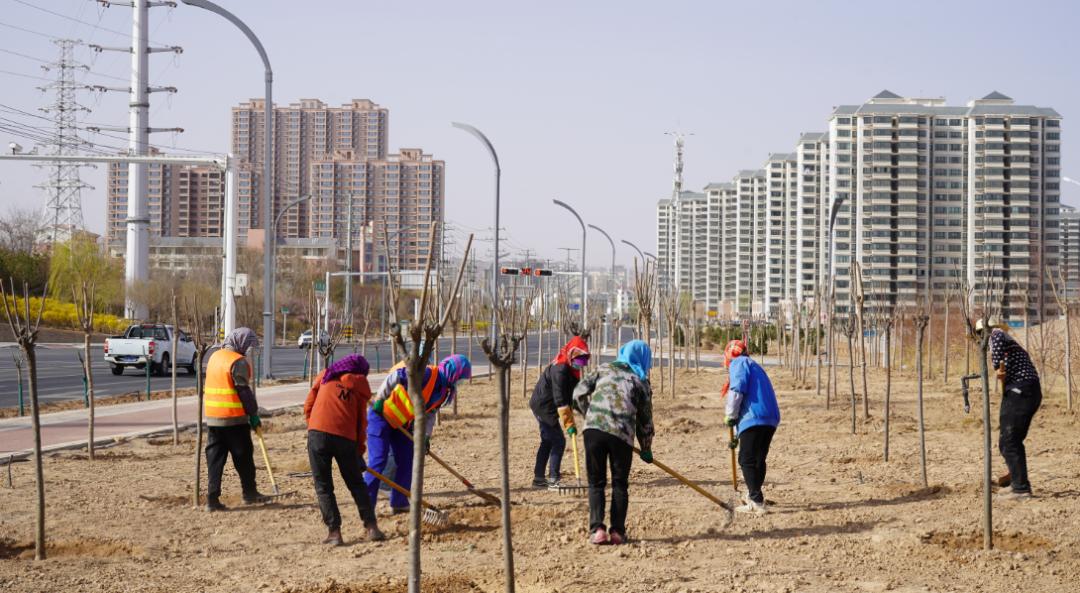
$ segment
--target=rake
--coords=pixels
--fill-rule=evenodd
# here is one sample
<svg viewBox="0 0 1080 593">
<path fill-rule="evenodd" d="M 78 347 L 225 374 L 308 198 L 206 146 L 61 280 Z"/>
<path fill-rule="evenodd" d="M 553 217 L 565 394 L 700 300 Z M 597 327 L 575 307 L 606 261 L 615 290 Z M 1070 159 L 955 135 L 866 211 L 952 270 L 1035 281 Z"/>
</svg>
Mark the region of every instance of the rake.
<svg viewBox="0 0 1080 593">
<path fill-rule="evenodd" d="M 276 483 L 270 462 L 267 450 L 261 429 L 261 425 L 255 428 L 255 433 L 257 437 L 271 483 L 273 491 L 273 495 L 276 497 L 283 496 L 283 495 Z"/>
<path fill-rule="evenodd" d="M 664 471 L 676 479 L 716 504 L 726 511 L 726 518 L 725 525 L 732 523 L 734 512 L 734 505 L 724 502 L 700 486 L 654 458 L 652 464 Z M 640 455 L 640 451 L 637 447 L 633 447 L 634 452 Z"/>
<path fill-rule="evenodd" d="M 434 461 L 440 465 L 460 481 L 467 489 L 471 493 L 477 496 L 489 504 L 497 506 L 501 506 L 501 499 L 491 494 L 478 489 L 462 475 L 456 471 L 443 460 L 430 450 L 425 451 Z M 412 443 L 413 437 L 409 432 L 403 428 L 397 429 L 408 438 Z"/>
<path fill-rule="evenodd" d="M 576 436 L 576 432 L 571 437 L 574 460 L 574 470 L 576 481 L 576 485 L 567 486 L 560 484 L 550 486 L 549 489 L 555 491 L 561 495 L 581 496 L 587 493 L 587 488 L 581 484 L 579 454 Z"/>
<path fill-rule="evenodd" d="M 433 505 L 421 499 L 421 503 L 424 507 L 421 517 L 421 522 L 437 527 L 441 527 L 449 524 L 449 515 L 447 512 L 440 510 Z M 381 481 L 405 496 L 411 499 L 411 495 L 410 491 L 392 481 L 378 472 L 370 468 L 366 468 L 366 471 Z"/>
</svg>

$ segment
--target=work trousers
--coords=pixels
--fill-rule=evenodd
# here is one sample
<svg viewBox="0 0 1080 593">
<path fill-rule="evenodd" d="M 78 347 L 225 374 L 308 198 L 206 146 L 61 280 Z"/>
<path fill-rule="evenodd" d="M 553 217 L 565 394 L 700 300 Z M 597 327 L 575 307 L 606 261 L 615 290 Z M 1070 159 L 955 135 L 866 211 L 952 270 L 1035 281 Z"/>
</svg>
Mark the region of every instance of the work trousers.
<svg viewBox="0 0 1080 593">
<path fill-rule="evenodd" d="M 375 526 L 376 519 L 362 475 L 365 467 L 363 458 L 359 455 L 358 442 L 340 436 L 310 429 L 307 434 L 307 449 L 316 493 L 323 521 L 330 530 L 338 530 L 341 525 L 341 518 L 334 491 L 332 462 L 336 460 L 340 475 L 352 496 L 364 526 Z"/>
<path fill-rule="evenodd" d="M 1034 416 L 1041 404 L 1042 396 L 1040 383 L 1034 381 L 1022 384 L 1005 386 L 1000 412 L 999 450 L 1005 461 L 1011 476 L 1011 487 L 1014 492 L 1023 493 L 1031 491 L 1027 468 L 1026 451 L 1024 443 Z"/>
<path fill-rule="evenodd" d="M 537 418 L 540 432 L 540 444 L 537 451 L 534 469 L 534 477 L 539 480 L 545 479 L 545 469 L 548 477 L 553 480 L 558 480 L 560 476 L 561 464 L 566 445 L 566 439 L 561 428 L 557 425 L 550 425 Z"/>
<path fill-rule="evenodd" d="M 745 429 L 739 435 L 739 449 L 738 460 L 748 492 L 749 499 L 757 503 L 764 503 L 764 496 L 761 489 L 765 479 L 767 470 L 767 456 L 776 427 L 760 425 Z"/>
<path fill-rule="evenodd" d="M 605 490 L 609 463 L 611 474 L 612 492 L 610 522 L 610 532 L 626 536 L 625 522 L 628 506 L 628 480 L 633 457 L 633 450 L 631 446 L 618 437 L 596 429 L 586 429 L 583 434 L 586 453 L 586 462 L 589 490 L 589 512 L 590 532 L 606 527 L 604 522 L 605 512 Z"/>
<path fill-rule="evenodd" d="M 381 474 L 387 468 L 388 456 L 392 453 L 396 468 L 393 476 L 385 476 L 406 489 L 411 489 L 413 457 L 413 442 L 398 430 L 390 426 L 380 414 L 370 411 L 368 415 L 367 440 L 368 456 L 368 466 Z M 377 504 L 380 481 L 371 474 L 365 476 L 370 503 L 373 509 Z M 395 490 L 390 493 L 390 507 L 397 509 L 408 509 L 410 500 Z"/>
<path fill-rule="evenodd" d="M 221 493 L 221 482 L 227 457 L 231 455 L 233 464 L 240 478 L 244 500 L 257 496 L 256 471 L 253 457 L 254 451 L 249 424 L 222 427 L 208 426 L 208 438 L 205 451 L 208 473 L 207 495 L 209 500 L 219 500 Z"/>
</svg>

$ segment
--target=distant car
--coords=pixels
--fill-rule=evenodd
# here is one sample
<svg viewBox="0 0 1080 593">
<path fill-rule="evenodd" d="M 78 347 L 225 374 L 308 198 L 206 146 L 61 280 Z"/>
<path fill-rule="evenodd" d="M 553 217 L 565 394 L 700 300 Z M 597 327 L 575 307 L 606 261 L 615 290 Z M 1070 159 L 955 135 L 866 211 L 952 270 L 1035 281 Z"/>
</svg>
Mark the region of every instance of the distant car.
<svg viewBox="0 0 1080 593">
<path fill-rule="evenodd" d="M 310 348 L 312 341 L 312 337 L 313 333 L 312 330 L 306 330 L 298 337 L 297 344 L 298 348 L 303 349 Z M 324 345 L 329 341 L 329 337 L 326 332 L 320 331 L 320 343 Z"/>
<path fill-rule="evenodd" d="M 152 374 L 163 375 L 170 373 L 173 364 L 186 368 L 189 374 L 195 374 L 195 348 L 193 340 L 182 331 L 178 333 L 178 352 L 171 352 L 174 328 L 170 325 L 149 323 L 130 325 L 123 335 L 107 338 L 104 345 L 104 357 L 113 375 L 121 375 L 127 366 L 142 370 L 149 364 Z"/>
</svg>

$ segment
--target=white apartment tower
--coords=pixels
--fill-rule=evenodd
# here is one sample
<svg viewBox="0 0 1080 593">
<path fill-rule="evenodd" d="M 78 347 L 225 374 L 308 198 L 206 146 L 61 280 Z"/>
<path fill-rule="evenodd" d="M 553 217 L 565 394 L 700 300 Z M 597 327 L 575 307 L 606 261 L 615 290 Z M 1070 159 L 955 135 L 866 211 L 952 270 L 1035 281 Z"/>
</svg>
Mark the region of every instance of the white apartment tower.
<svg viewBox="0 0 1080 593">
<path fill-rule="evenodd" d="M 796 267 L 798 276 L 795 285 L 795 298 L 797 302 L 806 302 L 818 294 L 820 299 L 824 293 L 823 282 L 828 273 L 824 248 L 827 244 L 829 210 L 826 201 L 828 182 L 828 134 L 820 133 L 803 133 L 796 148 L 797 183 L 796 190 L 798 209 L 795 226 L 795 233 L 797 238 Z"/>
<path fill-rule="evenodd" d="M 764 309 L 765 315 L 771 318 L 779 314 L 789 315 L 794 301 L 797 266 L 797 240 L 796 229 L 798 216 L 797 181 L 798 176 L 797 157 L 795 153 L 771 154 L 764 165 L 767 187 L 767 196 L 764 202 L 766 220 L 765 235 L 766 265 L 764 294 L 766 298 Z"/>
</svg>

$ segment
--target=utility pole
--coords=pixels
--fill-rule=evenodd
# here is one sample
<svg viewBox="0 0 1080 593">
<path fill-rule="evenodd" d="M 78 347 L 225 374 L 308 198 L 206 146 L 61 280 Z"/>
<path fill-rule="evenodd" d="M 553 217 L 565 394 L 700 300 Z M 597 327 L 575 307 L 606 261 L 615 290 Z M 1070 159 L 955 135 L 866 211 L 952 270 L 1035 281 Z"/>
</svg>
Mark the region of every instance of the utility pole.
<svg viewBox="0 0 1080 593">
<path fill-rule="evenodd" d="M 675 153 L 672 197 L 671 201 L 672 207 L 668 220 L 668 241 L 667 268 L 664 272 L 667 277 L 668 290 L 677 292 L 680 281 L 680 256 L 678 231 L 681 220 L 681 203 L 680 199 L 683 185 L 684 153 L 685 137 L 694 134 L 672 131 L 664 134 L 674 137 Z"/>
<path fill-rule="evenodd" d="M 128 2 L 106 2 L 105 6 L 128 6 L 133 8 L 132 31 L 132 46 L 122 48 L 90 47 L 97 51 L 114 51 L 129 52 L 132 57 L 131 85 L 127 90 L 130 98 L 129 107 L 129 154 L 133 156 L 145 156 L 149 154 L 149 135 L 152 130 L 149 126 L 149 93 L 159 90 L 175 92 L 176 88 L 154 89 L 149 88 L 149 54 L 159 52 L 172 52 L 178 54 L 182 52 L 181 47 L 149 47 L 149 8 L 162 6 L 175 7 L 175 2 L 148 0 L 132 0 Z M 148 312 L 146 307 L 135 303 L 132 298 L 132 290 L 135 284 L 149 280 L 149 223 L 146 164 L 135 162 L 128 165 L 127 237 L 125 255 L 125 317 L 133 319 L 144 319 Z M 113 90 L 106 87 L 97 87 L 101 90 Z M 181 128 L 168 131 L 183 131 Z"/>
<path fill-rule="evenodd" d="M 90 109 L 78 103 L 75 92 L 91 88 L 76 83 L 74 75 L 76 70 L 87 71 L 88 67 L 74 60 L 74 47 L 81 42 L 69 39 L 56 39 L 55 43 L 60 51 L 59 60 L 42 66 L 45 71 L 56 71 L 56 81 L 38 88 L 44 92 L 52 90 L 55 94 L 54 102 L 40 110 L 50 115 L 54 121 L 56 138 L 53 153 L 57 155 L 73 155 L 87 143 L 78 136 L 77 118 L 79 113 L 89 113 Z M 51 250 L 56 242 L 69 239 L 76 230 L 84 228 L 81 201 L 81 190 L 93 188 L 80 180 L 80 168 L 91 165 L 59 161 L 39 167 L 51 169 L 48 181 L 35 186 L 48 191 L 48 201 L 45 214 L 49 224 L 48 239 Z"/>
</svg>

